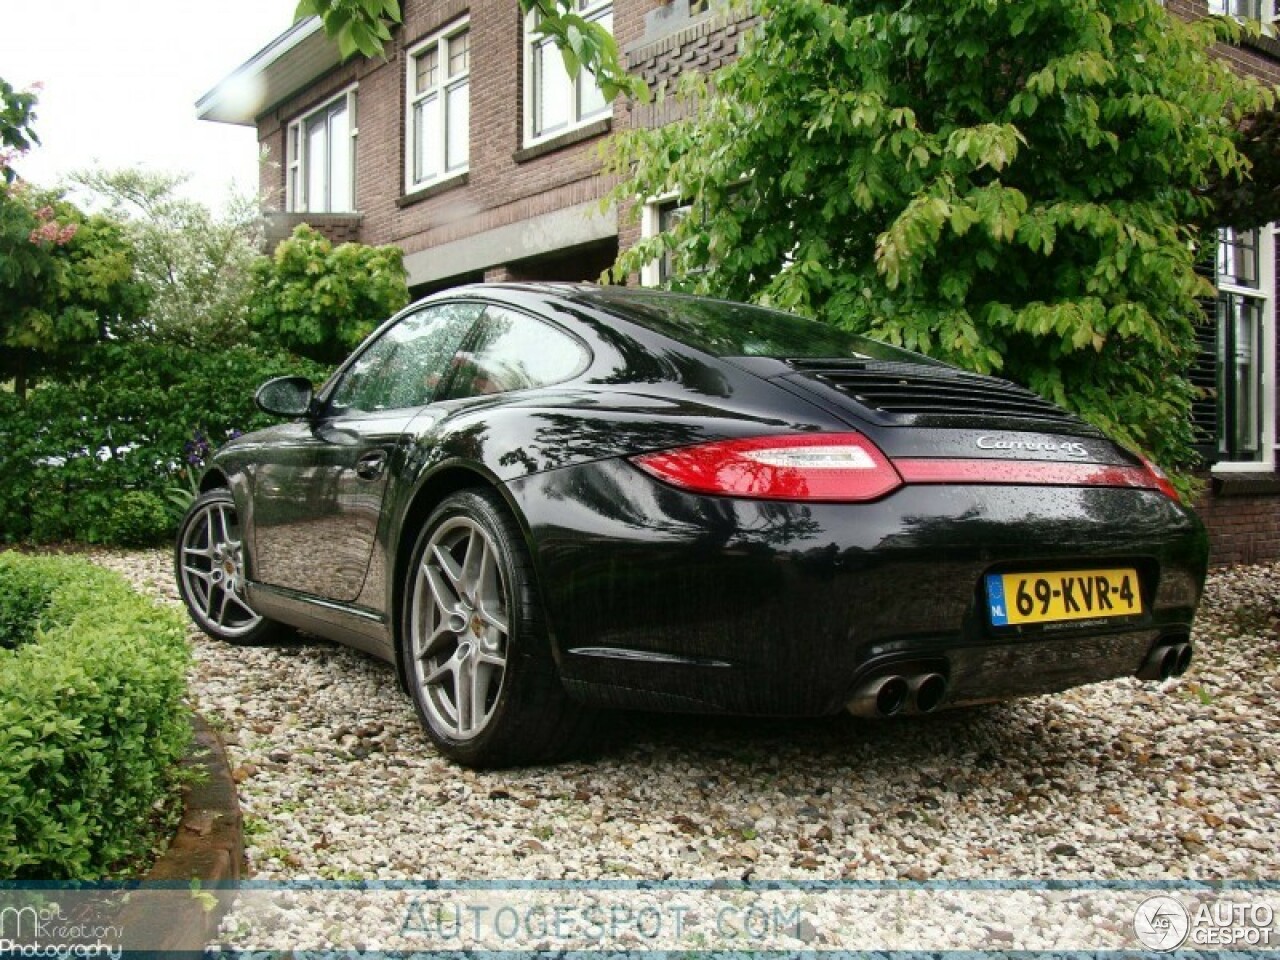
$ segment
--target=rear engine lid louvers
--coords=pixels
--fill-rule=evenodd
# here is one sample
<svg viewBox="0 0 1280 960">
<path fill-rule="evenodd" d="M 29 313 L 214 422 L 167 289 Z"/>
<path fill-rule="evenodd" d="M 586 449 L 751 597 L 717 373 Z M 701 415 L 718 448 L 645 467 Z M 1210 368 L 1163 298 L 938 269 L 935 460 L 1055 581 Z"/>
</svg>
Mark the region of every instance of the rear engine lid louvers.
<svg viewBox="0 0 1280 960">
<path fill-rule="evenodd" d="M 1027 422 L 1067 427 L 1075 434 L 1096 435 L 1096 431 L 1074 415 L 1026 389 L 1008 381 L 946 367 L 883 361 L 839 359 L 788 359 L 786 363 L 803 376 L 798 379 L 815 382 L 839 392 L 873 415 L 872 420 L 886 424 L 947 426 L 969 424 L 976 419 Z"/>
</svg>

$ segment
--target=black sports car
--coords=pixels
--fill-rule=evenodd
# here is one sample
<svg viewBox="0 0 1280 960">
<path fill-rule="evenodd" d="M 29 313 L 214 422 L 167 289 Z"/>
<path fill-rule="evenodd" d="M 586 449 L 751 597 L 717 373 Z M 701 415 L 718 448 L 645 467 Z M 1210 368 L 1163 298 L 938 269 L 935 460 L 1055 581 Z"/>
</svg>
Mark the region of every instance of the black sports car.
<svg viewBox="0 0 1280 960">
<path fill-rule="evenodd" d="M 318 390 L 297 377 L 270 381 L 257 394 L 258 405 L 293 422 L 238 438 L 216 453 L 178 535 L 175 572 L 190 613 L 208 634 L 234 642 L 256 642 L 284 624 L 359 647 L 393 663 L 429 734 L 444 754 L 466 765 L 485 766 L 535 761 L 559 754 L 581 734 L 591 706 L 747 714 L 884 716 L 1049 692 L 1125 675 L 1157 679 L 1184 672 L 1191 658 L 1190 630 L 1206 572 L 1207 535 L 1159 471 L 1072 415 L 1024 389 L 784 313 L 733 303 L 649 291 L 581 285 L 482 285 L 451 290 L 416 303 L 386 323 Z"/>
</svg>

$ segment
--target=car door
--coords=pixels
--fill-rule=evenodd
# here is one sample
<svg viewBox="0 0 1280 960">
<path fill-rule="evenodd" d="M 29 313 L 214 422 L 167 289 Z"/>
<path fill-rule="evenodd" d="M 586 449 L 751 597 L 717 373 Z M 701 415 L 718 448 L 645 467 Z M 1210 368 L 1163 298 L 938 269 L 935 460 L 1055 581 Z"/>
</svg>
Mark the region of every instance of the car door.
<svg viewBox="0 0 1280 960">
<path fill-rule="evenodd" d="M 321 401 L 320 414 L 294 425 L 290 435 L 259 456 L 251 490 L 255 531 L 255 579 L 269 585 L 342 602 L 356 600 L 368 570 L 388 480 L 408 425 L 434 399 L 453 362 L 454 354 L 483 310 L 484 304 L 453 302 L 429 306 L 405 315 L 362 348 Z"/>
</svg>

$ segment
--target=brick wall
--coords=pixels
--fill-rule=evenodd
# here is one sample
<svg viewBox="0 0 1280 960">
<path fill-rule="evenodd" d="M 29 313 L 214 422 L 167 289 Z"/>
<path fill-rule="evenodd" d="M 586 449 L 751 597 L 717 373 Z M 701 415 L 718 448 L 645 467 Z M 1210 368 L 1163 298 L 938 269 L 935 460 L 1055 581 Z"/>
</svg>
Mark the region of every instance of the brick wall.
<svg viewBox="0 0 1280 960">
<path fill-rule="evenodd" d="M 287 124 L 353 82 L 357 82 L 356 206 L 362 217 L 360 240 L 373 244 L 396 243 L 409 254 L 605 196 L 609 185 L 598 172 L 598 149 L 606 133 L 628 122 L 622 106 L 583 136 L 570 134 L 565 143 L 523 153 L 523 74 L 522 19 L 514 0 L 410 0 L 404 6 L 404 23 L 396 31 L 382 61 L 358 58 L 259 118 L 259 136 L 272 161 L 261 174 L 264 193 L 282 208 L 285 181 L 284 134 Z M 405 196 L 405 74 L 407 49 L 469 12 L 472 50 L 470 82 L 471 129 L 469 170 L 464 180 Z M 657 0 L 616 0 L 614 32 L 621 46 L 635 41 L 643 27 L 644 17 Z"/>
<path fill-rule="evenodd" d="M 335 245 L 360 240 L 361 216 L 345 214 L 319 214 L 272 212 L 265 216 L 264 242 L 267 252 L 273 251 L 279 243 L 290 236 L 298 225 L 305 223 L 329 239 Z"/>
<path fill-rule="evenodd" d="M 1274 478 L 1264 474 L 1263 478 L 1240 482 L 1236 477 L 1218 478 L 1211 481 L 1212 487 L 1196 502 L 1196 508 L 1209 531 L 1211 549 L 1210 562 L 1216 565 L 1263 562 L 1280 559 L 1280 491 L 1275 488 Z M 1260 489 L 1248 493 L 1249 485 Z"/>
</svg>

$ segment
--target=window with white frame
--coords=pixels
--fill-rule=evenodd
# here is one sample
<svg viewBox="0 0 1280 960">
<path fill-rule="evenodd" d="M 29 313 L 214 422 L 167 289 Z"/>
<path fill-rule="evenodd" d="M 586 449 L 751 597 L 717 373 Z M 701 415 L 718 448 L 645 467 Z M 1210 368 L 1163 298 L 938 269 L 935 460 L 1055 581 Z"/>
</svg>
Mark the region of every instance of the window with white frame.
<svg viewBox="0 0 1280 960">
<path fill-rule="evenodd" d="M 468 21 L 462 19 L 409 50 L 407 62 L 406 191 L 425 187 L 465 172 L 469 163 L 469 92 L 470 34 Z"/>
<path fill-rule="evenodd" d="M 643 238 L 649 238 L 671 230 L 691 212 L 690 203 L 674 198 L 650 202 L 645 205 L 642 217 L 641 230 Z M 641 271 L 641 283 L 645 286 L 666 286 L 675 275 L 673 252 L 665 249 L 661 256 L 643 267 Z"/>
<path fill-rule="evenodd" d="M 553 39 L 539 34 L 536 10 L 528 15 L 525 22 L 525 144 L 528 145 L 560 135 L 609 114 L 611 107 L 592 74 L 582 69 L 573 77 L 566 70 L 562 56 Z M 578 13 L 589 22 L 598 23 L 612 34 L 613 18 L 612 0 L 577 0 Z"/>
<path fill-rule="evenodd" d="M 1216 274 L 1218 293 L 1216 308 L 1217 445 L 1218 469 L 1271 467 L 1274 462 L 1275 422 L 1275 289 L 1274 230 L 1270 227 L 1242 230 L 1223 228 L 1218 235 Z"/>
<path fill-rule="evenodd" d="M 1259 20 L 1266 23 L 1276 21 L 1276 0 L 1208 0 L 1208 9 L 1211 14 L 1228 15 L 1244 20 Z"/>
<path fill-rule="evenodd" d="M 355 89 L 353 88 L 289 124 L 287 135 L 287 210 L 295 212 L 354 212 L 355 140 Z"/>
</svg>

